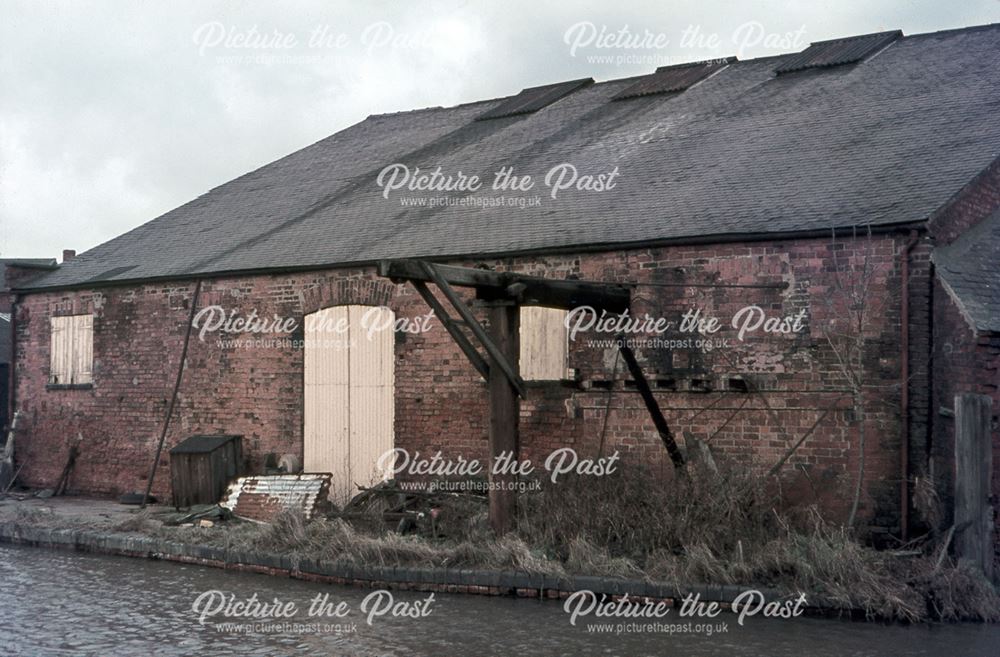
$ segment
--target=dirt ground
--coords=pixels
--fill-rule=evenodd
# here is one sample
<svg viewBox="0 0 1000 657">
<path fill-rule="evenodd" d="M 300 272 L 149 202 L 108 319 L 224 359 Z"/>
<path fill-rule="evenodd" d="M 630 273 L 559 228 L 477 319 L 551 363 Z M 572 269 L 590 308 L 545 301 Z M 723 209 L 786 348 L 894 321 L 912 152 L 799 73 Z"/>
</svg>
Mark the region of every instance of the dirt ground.
<svg viewBox="0 0 1000 657">
<path fill-rule="evenodd" d="M 114 500 L 66 496 L 47 498 L 28 497 L 20 500 L 13 496 L 0 497 L 0 522 L 15 520 L 20 512 L 31 511 L 54 514 L 54 519 L 65 520 L 67 525 L 84 524 L 94 528 L 110 527 L 118 524 L 136 515 L 140 511 L 138 506 L 121 504 Z M 172 511 L 172 507 L 161 505 L 149 505 L 150 514 Z"/>
</svg>

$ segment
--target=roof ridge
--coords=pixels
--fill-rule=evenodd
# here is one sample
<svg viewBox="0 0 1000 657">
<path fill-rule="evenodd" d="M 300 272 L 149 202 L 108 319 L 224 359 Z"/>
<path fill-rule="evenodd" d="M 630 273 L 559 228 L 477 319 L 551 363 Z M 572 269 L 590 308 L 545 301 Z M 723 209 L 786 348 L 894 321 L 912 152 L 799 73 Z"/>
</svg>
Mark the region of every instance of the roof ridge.
<svg viewBox="0 0 1000 657">
<path fill-rule="evenodd" d="M 431 106 L 427 107 L 393 111 L 369 114 L 366 119 L 378 118 L 383 117 L 412 114 L 424 112 L 430 112 L 447 109 L 451 109 L 452 108 L 439 105 L 437 106 Z"/>
<path fill-rule="evenodd" d="M 653 74 L 662 68 L 682 67 L 726 60 L 728 64 L 733 65 L 762 62 L 794 56 L 804 51 L 800 50 L 759 56 L 742 59 L 735 56 L 719 56 L 705 57 L 658 67 L 651 71 L 618 78 L 611 78 L 593 81 L 592 86 L 635 81 Z M 808 45 L 814 45 L 846 40 L 899 33 L 897 40 L 902 40 L 958 32 L 971 32 L 992 29 L 1000 29 L 1000 22 L 909 34 L 904 33 L 901 28 L 884 30 L 861 34 L 852 34 L 813 41 Z M 464 102 L 448 106 L 434 106 L 370 114 L 367 118 L 376 118 L 398 116 L 426 112 L 444 111 L 488 104 L 508 99 L 527 89 L 552 86 L 575 81 L 576 77 L 559 81 L 530 86 L 511 94 Z"/>
<path fill-rule="evenodd" d="M 972 32 L 983 31 L 993 29 L 1000 29 L 1000 22 L 954 28 L 949 28 L 927 32 L 920 32 L 907 35 L 905 33 L 902 38 L 906 39 L 918 37 L 925 37 L 956 32 Z"/>
</svg>

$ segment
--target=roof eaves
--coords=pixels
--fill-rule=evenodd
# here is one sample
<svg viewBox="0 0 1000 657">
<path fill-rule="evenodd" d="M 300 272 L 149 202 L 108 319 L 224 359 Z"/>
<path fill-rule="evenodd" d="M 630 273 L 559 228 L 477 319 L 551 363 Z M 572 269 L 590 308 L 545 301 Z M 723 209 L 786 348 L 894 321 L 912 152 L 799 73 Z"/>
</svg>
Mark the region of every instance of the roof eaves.
<svg viewBox="0 0 1000 657">
<path fill-rule="evenodd" d="M 739 242 L 766 241 L 829 237 L 832 230 L 838 235 L 850 236 L 858 227 L 845 225 L 831 228 L 689 235 L 617 242 L 568 243 L 564 245 L 479 252 L 462 252 L 408 256 L 438 262 L 451 260 L 488 259 L 503 257 L 593 253 L 684 245 L 721 244 Z M 18 294 L 45 293 L 65 290 L 119 287 L 156 283 L 294 273 L 374 266 L 384 257 L 369 260 L 317 263 L 301 265 L 272 266 L 234 270 L 183 272 L 153 276 L 95 281 L 84 281 L 38 286 L 39 279 L 31 280 L 36 286 L 13 289 Z M 926 221 L 899 221 L 871 226 L 872 234 L 884 234 L 924 229 Z"/>
</svg>

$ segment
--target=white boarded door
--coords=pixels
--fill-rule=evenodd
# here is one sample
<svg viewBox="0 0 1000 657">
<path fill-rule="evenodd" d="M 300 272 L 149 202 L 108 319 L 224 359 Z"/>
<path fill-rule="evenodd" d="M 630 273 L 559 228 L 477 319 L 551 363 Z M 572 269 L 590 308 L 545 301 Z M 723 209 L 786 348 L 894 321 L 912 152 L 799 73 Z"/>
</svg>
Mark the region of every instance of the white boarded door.
<svg viewBox="0 0 1000 657">
<path fill-rule="evenodd" d="M 308 315 L 305 322 L 304 387 L 304 471 L 309 472 L 328 472 L 333 474 L 330 499 L 341 505 L 357 493 L 357 485 L 367 486 L 385 479 L 388 473 L 377 471 L 379 457 L 394 447 L 394 338 L 392 327 L 395 317 L 390 308 L 352 305 L 327 308 Z"/>
</svg>

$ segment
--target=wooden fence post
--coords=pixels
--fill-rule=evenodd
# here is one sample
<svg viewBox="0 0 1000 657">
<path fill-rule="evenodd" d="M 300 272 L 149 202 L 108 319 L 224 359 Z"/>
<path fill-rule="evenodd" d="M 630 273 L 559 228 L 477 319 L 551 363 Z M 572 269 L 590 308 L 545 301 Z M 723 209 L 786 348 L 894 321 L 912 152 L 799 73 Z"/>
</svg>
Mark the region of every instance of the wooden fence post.
<svg viewBox="0 0 1000 657">
<path fill-rule="evenodd" d="M 994 533 L 992 508 L 990 504 L 992 468 L 991 422 L 991 397 L 977 394 L 962 394 L 955 397 L 955 461 L 956 465 L 954 523 L 956 530 L 954 544 L 956 557 L 969 561 L 989 578 L 993 579 Z"/>
</svg>

